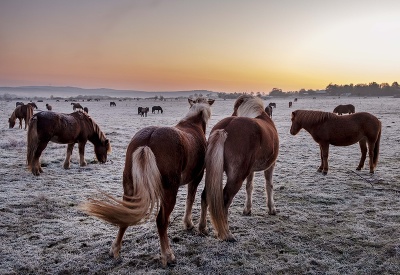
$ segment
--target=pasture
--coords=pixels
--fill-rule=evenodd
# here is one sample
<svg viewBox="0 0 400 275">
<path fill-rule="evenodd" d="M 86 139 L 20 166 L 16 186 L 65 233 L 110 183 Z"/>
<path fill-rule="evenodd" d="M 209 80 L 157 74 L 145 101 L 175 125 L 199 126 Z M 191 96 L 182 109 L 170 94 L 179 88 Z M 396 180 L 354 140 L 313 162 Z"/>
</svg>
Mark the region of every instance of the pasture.
<svg viewBox="0 0 400 275">
<path fill-rule="evenodd" d="M 400 273 L 400 113 L 400 98 L 322 98 L 299 98 L 290 109 L 287 104 L 294 99 L 273 99 L 277 106 L 272 116 L 280 138 L 280 149 L 273 177 L 276 216 L 268 215 L 263 173 L 255 172 L 252 216 L 242 216 L 245 199 L 245 184 L 239 191 L 229 209 L 229 227 L 237 242 L 223 242 L 215 238 L 208 215 L 209 236 L 199 236 L 197 228 L 200 215 L 200 194 L 204 187 L 204 177 L 199 186 L 193 208 L 193 221 L 196 227 L 191 231 L 184 230 L 182 221 L 185 211 L 186 187 L 180 187 L 175 208 L 171 214 L 168 234 L 177 264 L 163 269 L 159 261 L 160 247 L 154 216 L 146 223 L 128 228 L 125 234 L 119 260 L 111 258 L 108 254 L 118 228 L 91 217 L 78 210 L 78 205 L 102 190 L 116 197 L 122 197 L 122 175 L 127 147 L 132 137 L 139 129 L 149 126 L 174 126 L 188 112 L 188 100 L 159 102 L 145 100 L 117 102 L 117 107 L 110 107 L 110 101 L 85 102 L 81 105 L 89 108 L 89 115 L 94 119 L 111 143 L 112 151 L 104 165 L 95 161 L 93 145 L 88 141 L 85 148 L 86 167 L 80 167 L 77 144 L 72 154 L 70 170 L 62 169 L 67 146 L 50 142 L 40 157 L 44 172 L 37 178 L 26 167 L 26 130 L 8 127 L 8 119 L 15 108 L 15 101 L 0 101 L 0 236 L 0 274 L 217 274 L 302 274 L 396 274 Z M 347 147 L 330 146 L 329 173 L 325 176 L 317 172 L 320 161 L 320 149 L 309 134 L 303 130 L 296 136 L 290 135 L 291 112 L 298 109 L 311 109 L 331 112 L 338 104 L 353 104 L 358 112 L 370 112 L 382 122 L 382 131 L 379 160 L 374 174 L 369 174 L 368 164 L 360 171 L 355 171 L 361 155 L 358 143 Z M 218 121 L 232 114 L 234 100 L 217 100 L 211 108 L 212 114 L 207 126 L 206 137 Z M 37 104 L 39 110 L 46 110 L 46 102 L 57 112 L 72 113 L 71 103 L 46 100 Z M 164 113 L 148 113 L 147 117 L 138 116 L 138 106 L 150 107 L 160 105 Z"/>
</svg>

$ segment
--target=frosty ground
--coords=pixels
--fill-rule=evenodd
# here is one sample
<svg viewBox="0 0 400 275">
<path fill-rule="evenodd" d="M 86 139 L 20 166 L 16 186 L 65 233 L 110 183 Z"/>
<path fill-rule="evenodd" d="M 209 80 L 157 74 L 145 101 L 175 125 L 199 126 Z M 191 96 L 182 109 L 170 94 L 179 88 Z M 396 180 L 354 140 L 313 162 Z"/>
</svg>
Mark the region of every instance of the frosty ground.
<svg viewBox="0 0 400 275">
<path fill-rule="evenodd" d="M 196 230 L 184 231 L 182 223 L 186 193 L 186 186 L 180 189 L 168 233 L 177 261 L 175 266 L 162 268 L 159 262 L 159 242 L 154 219 L 142 225 L 129 228 L 125 235 L 119 259 L 110 258 L 108 252 L 117 232 L 117 228 L 80 212 L 77 206 L 101 190 L 120 198 L 122 194 L 122 175 L 127 145 L 137 130 L 150 125 L 173 126 L 188 112 L 188 103 L 184 100 L 160 101 L 148 100 L 116 101 L 117 107 L 110 107 L 108 102 L 81 102 L 111 141 L 113 150 L 106 164 L 96 164 L 92 143 L 87 143 L 85 156 L 88 166 L 80 168 L 76 145 L 70 170 L 62 169 L 67 145 L 50 143 L 42 155 L 43 174 L 36 178 L 26 168 L 26 129 L 8 129 L 8 119 L 15 107 L 15 101 L 0 101 L 0 237 L 0 274 L 141 274 L 250 274 L 396 274 L 400 273 L 400 162 L 400 99 L 393 98 L 321 97 L 316 99 L 302 97 L 289 108 L 287 103 L 294 98 L 273 99 L 277 106 L 272 116 L 280 136 L 280 151 L 274 175 L 275 202 L 279 214 L 269 217 L 266 206 L 263 174 L 256 172 L 252 216 L 242 216 L 245 192 L 244 185 L 234 199 L 229 216 L 230 228 L 237 241 L 232 243 L 217 240 L 208 221 L 209 236 L 200 236 Z M 361 155 L 358 144 L 347 147 L 330 147 L 330 169 L 326 177 L 316 172 L 320 159 L 318 146 L 304 129 L 296 136 L 289 135 L 291 110 L 308 109 L 330 111 L 339 104 L 355 104 L 356 112 L 367 111 L 378 117 L 382 123 L 382 133 L 379 162 L 375 174 L 371 175 L 367 169 L 355 171 Z M 216 122 L 232 113 L 234 100 L 217 100 L 212 107 L 212 117 L 207 127 L 207 136 Z M 37 104 L 40 110 L 45 110 L 45 103 L 51 104 L 55 112 L 72 113 L 71 103 L 46 100 Z M 149 107 L 161 105 L 165 112 L 141 117 L 137 113 L 137 106 Z M 198 222 L 200 210 L 200 194 L 204 186 L 203 181 L 199 187 L 193 210 L 194 224 Z"/>
</svg>

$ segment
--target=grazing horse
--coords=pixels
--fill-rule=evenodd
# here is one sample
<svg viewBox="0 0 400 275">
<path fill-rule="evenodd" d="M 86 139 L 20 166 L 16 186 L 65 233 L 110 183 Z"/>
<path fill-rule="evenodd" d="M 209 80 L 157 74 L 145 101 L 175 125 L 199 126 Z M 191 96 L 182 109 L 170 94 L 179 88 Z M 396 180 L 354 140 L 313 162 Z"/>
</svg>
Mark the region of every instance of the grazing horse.
<svg viewBox="0 0 400 275">
<path fill-rule="evenodd" d="M 26 104 L 29 105 L 33 107 L 34 109 L 38 109 L 37 105 L 33 102 L 30 102 Z"/>
<path fill-rule="evenodd" d="M 116 103 L 114 102 L 110 102 L 110 107 L 116 107 Z"/>
<path fill-rule="evenodd" d="M 152 109 L 152 113 L 155 113 L 156 110 L 158 114 L 161 110 L 161 113 L 163 113 L 163 110 L 161 106 L 153 106 Z"/>
<path fill-rule="evenodd" d="M 83 108 L 84 112 L 88 114 L 88 107 L 85 107 Z"/>
<path fill-rule="evenodd" d="M 73 104 L 73 108 L 74 112 L 76 110 L 83 110 L 83 108 L 81 104 L 79 103 L 71 103 L 72 106 Z"/>
<path fill-rule="evenodd" d="M 253 183 L 254 171 L 264 171 L 268 211 L 271 216 L 276 214 L 273 197 L 273 183 L 272 178 L 279 148 L 279 137 L 272 119 L 265 113 L 263 103 L 260 98 L 249 95 L 242 95 L 235 102 L 232 116 L 219 121 L 213 128 L 210 134 L 206 155 L 206 166 L 205 187 L 202 193 L 201 210 L 199 231 L 207 235 L 206 220 L 208 205 L 212 223 L 219 239 L 233 242 L 234 238 L 229 230 L 228 221 L 228 210 L 234 197 L 240 189 L 246 178 L 246 191 L 247 195 L 243 215 L 251 215 Z M 224 171 L 228 180 L 223 188 L 223 175 Z"/>
<path fill-rule="evenodd" d="M 127 227 L 141 223 L 151 214 L 154 206 L 159 209 L 156 220 L 161 248 L 161 262 L 164 266 L 175 262 L 175 257 L 169 243 L 167 232 L 170 215 L 175 205 L 178 190 L 180 186 L 188 184 L 188 190 L 185 214 L 183 220 L 186 230 L 194 227 L 192 220 L 192 207 L 198 185 L 202 179 L 204 172 L 204 166 L 206 150 L 206 140 L 205 135 L 206 125 L 211 115 L 210 106 L 215 100 L 200 98 L 195 100 L 189 99 L 190 109 L 186 116 L 175 127 L 163 127 L 149 126 L 137 132 L 132 139 L 127 149 L 123 180 L 124 195 L 122 200 L 116 199 L 109 196 L 107 201 L 96 200 L 92 199 L 81 205 L 81 209 L 91 215 L 95 216 L 115 225 L 119 226 L 119 231 L 111 247 L 110 254 L 117 258 L 122 245 L 122 239 Z"/>
<path fill-rule="evenodd" d="M 51 111 L 52 110 L 52 106 L 50 104 L 46 104 L 46 106 L 47 110 Z"/>
<path fill-rule="evenodd" d="M 11 116 L 9 119 L 9 128 L 13 128 L 15 125 L 16 120 L 18 117 L 19 121 L 19 128 L 22 129 L 22 120 L 26 121 L 25 122 L 25 128 L 23 129 L 26 129 L 28 124 L 29 124 L 29 121 L 33 115 L 33 108 L 32 106 L 27 104 L 28 105 L 20 105 L 16 107 Z"/>
<path fill-rule="evenodd" d="M 338 105 L 335 109 L 334 107 L 333 113 L 335 113 L 339 115 L 346 114 L 351 114 L 355 113 L 355 109 L 354 105 L 350 104 L 346 104 L 348 105 Z"/>
<path fill-rule="evenodd" d="M 361 112 L 346 116 L 338 116 L 329 112 L 306 110 L 297 110 L 292 113 L 290 134 L 295 135 L 303 128 L 310 133 L 314 140 L 319 144 L 320 148 L 321 164 L 317 171 L 326 175 L 328 171 L 328 167 L 329 145 L 340 146 L 348 146 L 358 142 L 361 150 L 361 158 L 358 166 L 356 170 L 363 168 L 366 157 L 368 143 L 369 163 L 370 173 L 374 173 L 378 161 L 381 130 L 381 122 L 373 115 L 365 112 Z"/>
<path fill-rule="evenodd" d="M 86 166 L 87 164 L 84 158 L 84 153 L 85 145 L 88 140 L 94 145 L 94 149 L 97 160 L 101 163 L 105 163 L 107 159 L 107 153 L 111 152 L 111 146 L 109 141 L 92 118 L 83 112 L 76 112 L 69 114 L 64 114 L 60 113 L 43 111 L 36 114 L 30 119 L 27 141 L 27 160 L 28 166 L 34 175 L 38 175 L 43 172 L 39 159 L 43 150 L 45 149 L 49 141 L 62 144 L 68 144 L 67 149 L 66 158 L 64 162 L 64 168 L 67 169 L 70 167 L 70 160 L 75 142 L 78 144 L 80 159 L 80 166 Z"/>
<path fill-rule="evenodd" d="M 276 108 L 276 103 L 271 102 L 271 104 L 270 102 L 268 106 L 270 106 Z"/>
<path fill-rule="evenodd" d="M 149 108 L 147 107 L 138 107 L 138 114 L 140 114 L 143 118 L 143 116 L 147 117 L 147 112 L 148 114 Z"/>
<path fill-rule="evenodd" d="M 272 118 L 273 109 L 272 106 L 267 106 L 266 108 L 265 106 L 265 111 L 270 118 Z"/>
</svg>

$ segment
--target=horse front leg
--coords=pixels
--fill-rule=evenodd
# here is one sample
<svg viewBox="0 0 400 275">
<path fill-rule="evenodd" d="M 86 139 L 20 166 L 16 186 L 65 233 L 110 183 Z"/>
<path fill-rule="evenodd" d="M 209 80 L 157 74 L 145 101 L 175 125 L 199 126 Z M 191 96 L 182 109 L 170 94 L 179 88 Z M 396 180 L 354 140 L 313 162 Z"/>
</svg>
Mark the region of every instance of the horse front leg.
<svg viewBox="0 0 400 275">
<path fill-rule="evenodd" d="M 19 129 L 22 129 L 22 119 L 19 118 Z"/>
<path fill-rule="evenodd" d="M 198 228 L 200 234 L 205 235 L 205 236 L 208 235 L 207 224 L 207 210 L 208 206 L 206 198 L 206 188 L 204 188 L 201 195 L 201 210 Z"/>
<path fill-rule="evenodd" d="M 247 177 L 246 188 L 246 197 L 245 206 L 243 211 L 243 215 L 247 215 L 245 216 L 251 215 L 252 202 L 253 184 L 254 172 L 250 172 L 249 176 Z"/>
<path fill-rule="evenodd" d="M 158 232 L 160 240 L 161 252 L 161 259 L 160 257 L 161 262 L 164 267 L 170 264 L 174 264 L 176 261 L 175 257 L 171 248 L 167 233 L 167 230 L 169 222 L 169 218 L 172 211 L 175 205 L 178 186 L 175 190 L 165 190 L 159 213 L 158 213 L 156 221 L 157 225 Z"/>
<path fill-rule="evenodd" d="M 70 162 L 71 156 L 73 151 L 74 143 L 70 144 L 68 144 L 67 149 L 66 156 L 63 167 L 65 168 L 63 169 L 69 169 L 70 167 Z"/>
<path fill-rule="evenodd" d="M 365 159 L 366 161 L 367 148 L 367 144 L 365 139 L 361 139 L 359 142 L 359 144 L 361 152 L 361 158 L 358 167 L 357 166 L 356 170 L 360 170 L 364 167 Z M 371 156 L 370 158 L 370 163 L 371 161 Z"/>
<path fill-rule="evenodd" d="M 321 145 L 319 145 L 320 151 L 320 165 L 317 171 L 318 172 L 322 173 L 324 165 L 323 167 L 323 153 Z"/>
<path fill-rule="evenodd" d="M 85 146 L 86 142 L 79 142 L 78 144 L 80 160 L 80 166 L 82 167 L 87 165 L 87 163 L 84 158 L 84 156 Z"/>
<path fill-rule="evenodd" d="M 274 202 L 273 193 L 273 179 L 272 179 L 275 163 L 268 168 L 268 169 L 264 171 L 265 181 L 266 179 L 266 186 L 265 184 L 267 198 L 268 214 L 272 215 L 276 215 L 276 210 Z"/>
<path fill-rule="evenodd" d="M 199 184 L 203 177 L 204 171 L 200 174 L 200 175 L 191 182 L 188 185 L 188 190 L 186 202 L 186 207 L 185 214 L 183 220 L 183 224 L 184 222 L 185 229 L 189 230 L 193 229 L 194 225 L 192 221 L 192 209 L 196 194 L 197 189 Z"/>
<path fill-rule="evenodd" d="M 323 175 L 327 175 L 328 169 L 328 165 L 329 147 L 329 143 L 327 144 L 323 143 L 325 144 L 320 144 L 321 151 L 322 167 L 322 173 Z"/>
</svg>

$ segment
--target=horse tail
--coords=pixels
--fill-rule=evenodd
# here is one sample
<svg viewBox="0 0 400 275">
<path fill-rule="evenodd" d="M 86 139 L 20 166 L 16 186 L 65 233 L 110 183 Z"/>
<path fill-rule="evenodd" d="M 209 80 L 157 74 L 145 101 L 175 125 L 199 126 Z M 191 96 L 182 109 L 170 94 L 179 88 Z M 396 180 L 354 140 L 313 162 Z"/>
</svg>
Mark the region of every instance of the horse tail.
<svg viewBox="0 0 400 275">
<path fill-rule="evenodd" d="M 225 240 L 229 238 L 230 234 L 228 226 L 228 222 L 227 211 L 224 206 L 223 187 L 222 180 L 223 182 L 224 162 L 224 146 L 227 136 L 227 132 L 224 130 L 216 130 L 209 137 L 206 155 L 206 175 L 205 179 L 206 197 L 212 223 L 216 231 L 217 235 L 220 239 Z"/>
<path fill-rule="evenodd" d="M 33 116 L 33 107 L 29 105 L 28 106 L 26 110 L 25 125 L 28 125 L 29 128 L 29 122 L 30 120 Z"/>
<path fill-rule="evenodd" d="M 127 157 L 127 161 L 131 160 L 131 169 L 130 174 L 124 176 L 124 185 L 132 184 L 125 189 L 133 190 L 133 196 L 124 196 L 125 200 L 116 199 L 104 193 L 108 200 L 102 201 L 96 199 L 92 199 L 80 205 L 80 209 L 90 215 L 94 216 L 117 226 L 126 227 L 138 224 L 144 222 L 153 211 L 154 207 L 158 208 L 160 200 L 162 200 L 162 186 L 161 175 L 157 166 L 155 155 L 148 146 L 137 147 L 130 157 Z"/>
<path fill-rule="evenodd" d="M 37 129 L 37 118 L 36 116 L 30 118 L 29 123 L 27 135 L 27 164 L 29 169 L 31 170 L 32 168 L 33 161 L 35 152 L 36 152 L 39 141 Z M 32 110 L 32 108 L 29 109 Z"/>
<path fill-rule="evenodd" d="M 377 140 L 376 139 L 374 150 L 373 163 L 373 167 L 375 168 L 377 164 L 379 156 L 380 139 L 381 135 L 381 125 L 380 123 L 380 127 Z"/>
</svg>

